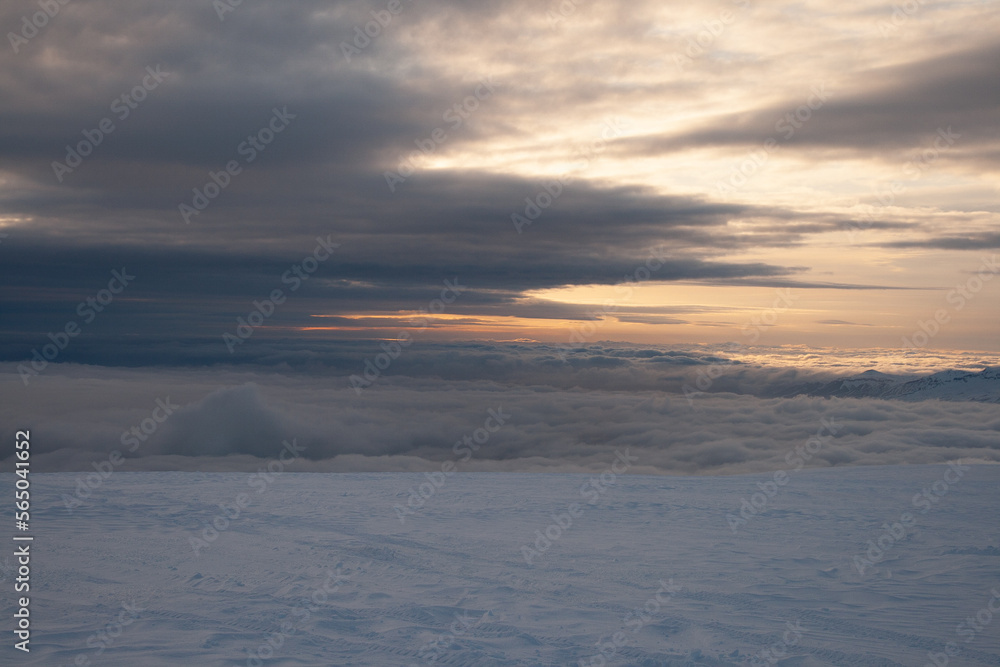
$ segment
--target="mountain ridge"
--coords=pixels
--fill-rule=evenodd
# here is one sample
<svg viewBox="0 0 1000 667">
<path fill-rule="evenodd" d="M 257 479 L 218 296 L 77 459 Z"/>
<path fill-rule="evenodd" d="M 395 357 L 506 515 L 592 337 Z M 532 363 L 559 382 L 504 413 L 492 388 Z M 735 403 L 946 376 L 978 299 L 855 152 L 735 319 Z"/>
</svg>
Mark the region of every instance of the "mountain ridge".
<svg viewBox="0 0 1000 667">
<path fill-rule="evenodd" d="M 813 396 L 849 398 L 876 398 L 913 401 L 928 400 L 967 401 L 1000 403 L 1000 367 L 987 367 L 980 371 L 947 370 L 916 378 L 887 374 L 871 369 L 859 374 L 809 387 L 803 387 L 802 393 Z"/>
</svg>

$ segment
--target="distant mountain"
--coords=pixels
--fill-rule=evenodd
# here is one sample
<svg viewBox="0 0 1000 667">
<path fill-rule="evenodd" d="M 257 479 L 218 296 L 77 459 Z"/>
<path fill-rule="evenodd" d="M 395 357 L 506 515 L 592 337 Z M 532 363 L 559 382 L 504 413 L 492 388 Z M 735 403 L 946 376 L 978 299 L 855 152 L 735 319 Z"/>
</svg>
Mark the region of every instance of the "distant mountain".
<svg viewBox="0 0 1000 667">
<path fill-rule="evenodd" d="M 987 368 L 979 372 L 949 370 L 914 379 L 886 374 L 871 369 L 858 375 L 804 388 L 802 392 L 808 395 L 830 397 L 875 398 L 915 401 L 934 399 L 940 400 L 1000 403 L 1000 368 Z"/>
</svg>

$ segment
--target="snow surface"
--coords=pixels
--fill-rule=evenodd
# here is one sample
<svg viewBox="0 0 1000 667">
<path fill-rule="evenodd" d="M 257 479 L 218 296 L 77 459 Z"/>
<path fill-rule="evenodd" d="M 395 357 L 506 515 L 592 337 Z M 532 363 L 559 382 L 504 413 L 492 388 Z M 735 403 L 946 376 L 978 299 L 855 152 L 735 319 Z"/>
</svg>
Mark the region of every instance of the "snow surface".
<svg viewBox="0 0 1000 667">
<path fill-rule="evenodd" d="M 280 474 L 254 487 L 248 473 L 115 472 L 71 513 L 62 502 L 83 474 L 33 474 L 32 650 L 29 656 L 13 650 L 11 635 L 0 653 L 2 664 L 141 666 L 174 665 L 454 665 L 603 665 L 597 644 L 622 631 L 607 665 L 925 665 L 951 641 L 961 646 L 951 665 L 1000 665 L 1000 617 L 961 635 L 959 624 L 986 608 L 1000 587 L 1000 535 L 996 519 L 1000 466 L 973 466 L 954 482 L 946 482 L 947 465 L 794 470 L 758 514 L 732 530 L 728 521 L 773 475 L 718 477 L 617 476 L 584 498 L 585 474 L 456 474 L 401 522 L 396 510 L 427 478 L 422 474 Z M 852 560 L 907 511 L 917 522 L 897 544 L 886 539 L 881 561 L 859 573 Z M 197 557 L 189 540 L 243 492 L 250 503 Z M 529 566 L 521 551 L 574 502 L 582 511 Z M 12 559 L 0 556 L 6 618 L 13 611 Z M 924 514 L 913 500 L 924 488 L 943 492 Z M 4 474 L 0 488 L 12 499 L 13 475 Z M 774 662 L 762 652 L 773 648 L 785 657 Z M 142 611 L 122 612 L 123 602 Z M 271 656 L 265 641 L 279 645 Z"/>
<path fill-rule="evenodd" d="M 890 375 L 873 370 L 869 370 L 855 376 L 831 382 L 807 391 L 812 396 L 895 399 L 910 401 L 938 400 L 949 401 L 972 401 L 992 403 L 1000 403 L 1000 368 L 987 368 L 978 372 L 955 370 L 942 371 L 913 379 Z"/>
</svg>

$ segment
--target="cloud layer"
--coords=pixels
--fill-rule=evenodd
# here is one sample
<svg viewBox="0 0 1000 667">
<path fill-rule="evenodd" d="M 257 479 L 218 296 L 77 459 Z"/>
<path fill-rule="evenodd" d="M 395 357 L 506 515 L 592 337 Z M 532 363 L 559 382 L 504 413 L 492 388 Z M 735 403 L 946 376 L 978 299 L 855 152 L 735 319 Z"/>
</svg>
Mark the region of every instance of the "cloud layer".
<svg viewBox="0 0 1000 667">
<path fill-rule="evenodd" d="M 117 449 L 126 457 L 126 469 L 252 470 L 279 453 L 285 439 L 305 447 L 301 470 L 434 470 L 450 459 L 468 471 L 591 471 L 605 468 L 617 448 L 627 448 L 640 459 L 636 471 L 650 473 L 722 474 L 787 468 L 786 458 L 818 435 L 808 466 L 933 463 L 959 458 L 1000 462 L 1000 405 L 964 402 L 911 402 L 810 397 L 797 392 L 844 373 L 830 368 L 767 366 L 703 350 L 668 350 L 605 344 L 575 349 L 561 362 L 552 346 L 443 345 L 411 350 L 359 392 L 350 376 L 365 377 L 364 359 L 374 359 L 378 349 L 340 346 L 339 355 L 295 365 L 293 353 L 270 364 L 201 368 L 119 369 L 63 364 L 50 368 L 24 389 L 10 363 L 0 377 L 11 400 L 0 415 L 13 443 L 13 429 L 31 428 L 34 471 L 88 469 Z M 470 457 L 469 440 L 479 445 Z"/>
<path fill-rule="evenodd" d="M 991 3 L 925 8 L 889 32 L 881 26 L 893 13 L 880 3 L 791 5 L 724 2 L 695 8 L 673 3 L 603 3 L 589 6 L 514 1 L 409 3 L 369 40 L 356 38 L 373 19 L 369 2 L 255 3 L 218 16 L 211 5 L 93 0 L 67 4 L 29 39 L 0 51 L 0 280 L 13 289 L 0 297 L 0 307 L 12 316 L 0 336 L 26 353 L 117 268 L 128 267 L 138 280 L 97 326 L 121 338 L 217 336 L 326 237 L 341 248 L 282 311 L 281 336 L 303 332 L 317 313 L 340 318 L 332 335 L 383 335 L 376 319 L 420 309 L 444 280 L 458 278 L 470 289 L 448 312 L 465 318 L 452 338 L 461 338 L 503 316 L 527 328 L 548 320 L 586 320 L 586 306 L 530 298 L 539 289 L 619 284 L 658 251 L 663 263 L 647 281 L 667 285 L 801 286 L 828 316 L 808 320 L 849 322 L 853 287 L 941 289 L 971 262 L 966 253 L 996 247 L 995 177 L 1000 174 L 995 73 L 997 15 Z M 705 316 L 675 318 L 660 299 L 657 312 L 624 311 L 612 326 L 651 339 L 659 326 L 675 340 L 713 337 L 725 304 L 702 302 Z M 4 4 L 0 24 L 17 33 L 39 6 L 26 0 Z M 936 307 L 930 292 L 896 307 L 911 321 Z M 990 328 L 977 320 L 947 344 L 961 348 Z M 719 188 L 752 160 L 747 185 L 725 194 Z M 899 324 L 869 328 L 837 325 L 870 342 Z M 926 147 L 949 127 L 958 138 L 927 158 Z M 390 189 L 385 174 L 405 170 L 413 171 Z M 809 119 L 776 124 L 805 105 Z M 780 147 L 759 158 L 768 137 Z M 803 339 L 819 333 L 799 325 Z"/>
</svg>

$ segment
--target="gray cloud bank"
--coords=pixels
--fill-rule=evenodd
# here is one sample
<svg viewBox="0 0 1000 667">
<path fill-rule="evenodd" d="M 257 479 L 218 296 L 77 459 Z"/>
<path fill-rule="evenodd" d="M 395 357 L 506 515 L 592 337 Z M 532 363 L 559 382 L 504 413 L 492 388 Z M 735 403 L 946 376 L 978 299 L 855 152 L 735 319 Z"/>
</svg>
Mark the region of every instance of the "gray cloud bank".
<svg viewBox="0 0 1000 667">
<path fill-rule="evenodd" d="M 467 344 L 423 346 L 408 352 L 365 390 L 352 390 L 349 375 L 364 373 L 363 361 L 379 352 L 375 341 L 367 348 L 339 350 L 343 358 L 294 367 L 276 357 L 271 365 L 252 364 L 206 367 L 112 368 L 59 363 L 23 386 L 13 364 L 0 364 L 0 381 L 9 400 L 0 409 L 4 442 L 12 444 L 14 430 L 31 429 L 34 471 L 89 470 L 117 449 L 125 459 L 121 469 L 253 470 L 280 453 L 283 441 L 294 439 L 305 453 L 294 469 L 322 471 L 430 471 L 451 460 L 463 471 L 596 471 L 605 468 L 619 447 L 638 457 L 636 473 L 728 474 L 785 468 L 815 435 L 807 466 L 937 463 L 958 458 L 1000 463 L 1000 404 L 959 401 L 906 401 L 792 395 L 804 387 L 822 385 L 836 376 L 833 372 L 735 363 L 712 353 L 602 344 L 580 347 L 561 362 L 553 346 Z M 823 423 L 836 425 L 835 432 L 822 431 Z M 1 451 L 9 466 L 13 451 Z M 707 393 L 689 395 L 701 385 Z"/>
<path fill-rule="evenodd" d="M 500 91 L 451 133 L 442 151 L 479 146 L 484 138 L 525 141 L 529 128 L 593 99 L 615 109 L 684 92 L 682 83 L 655 79 L 626 93 L 607 71 L 586 78 L 572 72 L 576 50 L 552 49 L 553 90 L 542 96 L 530 76 L 540 66 L 518 58 L 505 39 L 526 39 L 521 20 L 545 23 L 546 6 L 523 2 L 415 3 L 353 61 L 344 58 L 340 44 L 371 16 L 368 2 L 257 3 L 242 5 L 220 22 L 210 3 L 119 2 L 69 2 L 28 44 L 0 50 L 0 214 L 16 221 L 3 230 L 0 308 L 10 315 L 0 342 L 18 341 L 23 350 L 72 315 L 74 305 L 113 268 L 126 266 L 138 276 L 122 303 L 96 325 L 134 337 L 169 332 L 174 338 L 213 334 L 276 286 L 282 273 L 328 236 L 342 248 L 282 312 L 288 327 L 305 324 L 313 312 L 343 315 L 417 308 L 441 279 L 459 277 L 471 290 L 451 312 L 481 316 L 528 312 L 517 300 L 525 291 L 568 285 L 615 284 L 644 262 L 653 247 L 665 247 L 664 265 L 651 280 L 741 284 L 818 284 L 803 275 L 809 267 L 732 259 L 765 248 L 792 248 L 849 226 L 843 215 L 784 207 L 720 203 L 700 195 L 578 179 L 521 235 L 509 218 L 559 173 L 535 179 L 476 168 L 421 169 L 391 193 L 382 174 L 443 123 L 442 111 L 468 95 L 489 72 L 453 71 L 435 60 L 436 46 L 398 39 L 404 30 L 432 31 L 443 25 L 496 42 Z M 783 149 L 807 152 L 819 148 L 882 159 L 885 148 L 913 150 L 939 126 L 954 124 L 963 134 L 962 150 L 948 153 L 984 168 L 996 167 L 997 89 L 993 82 L 996 45 L 974 43 L 959 51 L 946 49 L 897 66 L 860 72 L 822 108 L 822 120 L 803 127 Z M 761 108 L 707 112 L 705 127 L 678 137 L 668 134 L 613 141 L 611 153 L 663 153 L 695 147 L 731 148 L 735 158 L 773 132 L 774 119 L 802 101 L 793 99 Z M 243 168 L 188 225 L 178 210 L 235 156 Z M 663 47 L 647 40 L 649 6 L 627 5 L 627 20 L 608 34 L 657 54 Z M 245 164 L 239 146 L 268 122 L 277 107 L 295 116 L 274 140 Z M 108 117 L 115 126 L 70 173 L 55 174 L 53 166 Z M 945 237 L 914 241 L 929 246 L 971 250 L 996 242 L 996 235 L 952 230 Z M 115 102 L 149 77 L 149 67 L 165 75 L 134 109 Z M 39 5 L 28 1 L 3 4 L 0 25 L 17 28 Z M 917 223 L 877 221 L 875 227 L 919 228 Z M 581 316 L 552 306 L 548 312 L 560 318 Z M 541 34 L 558 41 L 559 30 Z"/>
</svg>

